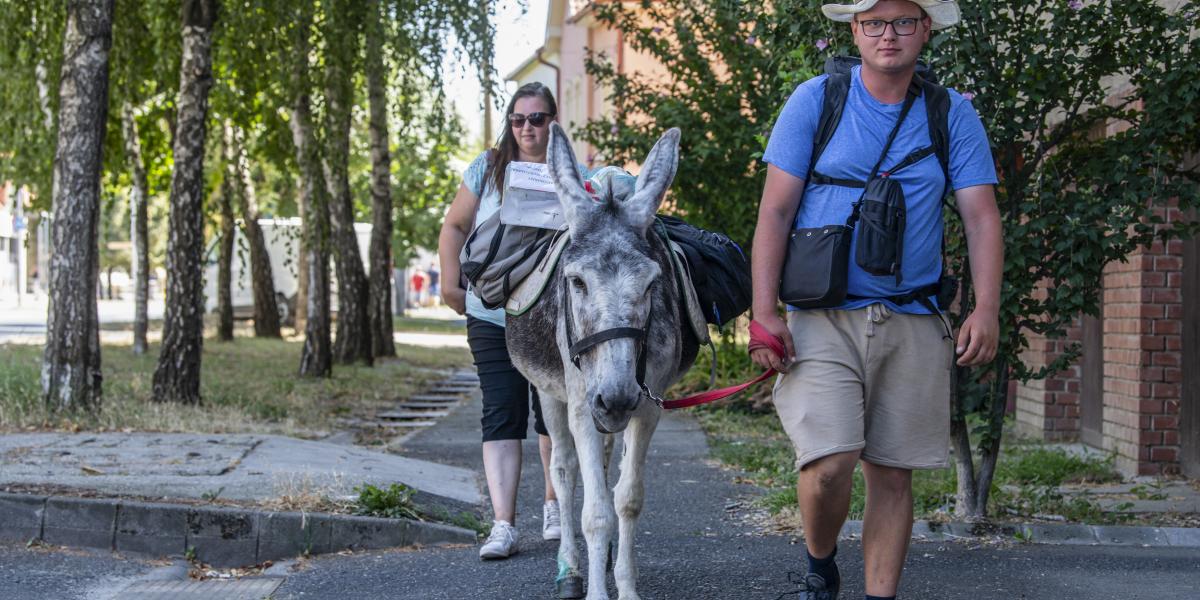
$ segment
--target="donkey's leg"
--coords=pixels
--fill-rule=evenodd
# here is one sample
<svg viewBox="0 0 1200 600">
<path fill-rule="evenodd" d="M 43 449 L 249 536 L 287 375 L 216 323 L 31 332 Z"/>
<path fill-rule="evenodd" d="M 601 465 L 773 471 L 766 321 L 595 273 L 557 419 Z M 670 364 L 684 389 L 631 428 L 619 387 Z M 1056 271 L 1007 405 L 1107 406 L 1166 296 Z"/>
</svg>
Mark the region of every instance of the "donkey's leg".
<svg viewBox="0 0 1200 600">
<path fill-rule="evenodd" d="M 618 551 L 614 574 L 620 600 L 639 600 L 636 590 L 637 570 L 635 555 L 635 538 L 638 520 L 644 504 L 644 464 L 650 440 L 657 425 L 660 413 L 657 407 L 643 406 L 633 418 L 624 434 L 624 451 L 620 468 L 620 478 L 615 489 L 615 501 L 619 522 Z"/>
<path fill-rule="evenodd" d="M 582 598 L 584 589 L 579 554 L 576 542 L 576 528 L 573 497 L 575 489 L 579 464 L 567 417 L 568 406 L 563 402 L 542 394 L 541 401 L 543 418 L 553 443 L 550 474 L 555 493 L 559 501 L 561 521 L 561 537 L 557 560 L 556 589 L 559 598 Z"/>
<path fill-rule="evenodd" d="M 568 408 L 570 423 L 579 456 L 584 492 L 584 504 L 582 514 L 583 531 L 588 551 L 588 600 L 608 600 L 606 580 L 606 568 L 608 548 L 616 528 L 616 517 L 611 495 L 606 482 L 603 464 L 604 435 L 596 430 L 585 403 L 581 402 Z"/>
</svg>

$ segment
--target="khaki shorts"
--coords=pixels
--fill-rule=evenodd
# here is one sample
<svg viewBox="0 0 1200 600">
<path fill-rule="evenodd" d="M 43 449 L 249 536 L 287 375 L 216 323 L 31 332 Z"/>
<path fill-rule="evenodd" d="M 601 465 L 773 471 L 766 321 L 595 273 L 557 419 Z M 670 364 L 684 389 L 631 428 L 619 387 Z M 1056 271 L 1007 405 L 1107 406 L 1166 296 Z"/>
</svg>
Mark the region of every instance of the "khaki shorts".
<svg viewBox="0 0 1200 600">
<path fill-rule="evenodd" d="M 789 312 L 788 325 L 796 348 L 796 360 L 787 373 L 779 377 L 774 388 L 774 402 L 781 422 L 796 448 L 798 468 L 830 454 L 862 450 L 861 459 L 874 464 L 909 469 L 938 469 L 948 465 L 950 414 L 950 391 L 953 345 L 941 316 L 892 313 L 879 303 L 859 310 L 810 310 Z"/>
</svg>

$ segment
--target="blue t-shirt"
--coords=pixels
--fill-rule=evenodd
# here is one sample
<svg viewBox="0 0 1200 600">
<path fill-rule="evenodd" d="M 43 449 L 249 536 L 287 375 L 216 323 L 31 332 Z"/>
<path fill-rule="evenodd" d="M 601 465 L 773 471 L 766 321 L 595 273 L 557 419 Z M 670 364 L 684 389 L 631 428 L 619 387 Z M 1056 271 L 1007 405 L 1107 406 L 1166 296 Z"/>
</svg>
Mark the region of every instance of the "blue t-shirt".
<svg viewBox="0 0 1200 600">
<path fill-rule="evenodd" d="M 932 154 L 890 176 L 901 184 L 907 208 L 902 264 L 902 282 L 898 287 L 893 275 L 877 276 L 863 272 L 851 255 L 848 282 L 848 294 L 869 298 L 844 302 L 838 309 L 858 309 L 879 300 L 869 300 L 904 294 L 938 281 L 941 275 L 942 225 L 941 197 L 946 181 L 936 155 Z M 840 124 L 817 164 L 816 171 L 834 178 L 866 181 L 901 111 L 902 103 L 883 104 L 870 95 L 861 80 L 860 67 L 852 68 L 850 89 Z M 799 85 L 787 102 L 773 128 L 763 160 L 796 177 L 807 180 L 816 128 L 821 115 L 826 75 L 821 75 Z M 951 89 L 948 122 L 950 138 L 949 172 L 952 190 L 998 183 L 984 126 L 968 99 Z M 795 229 L 845 223 L 862 189 L 807 182 L 794 225 Z M 924 96 L 916 99 L 881 166 L 881 172 L 900 162 L 907 154 L 931 145 Z M 901 307 L 885 301 L 889 308 L 905 313 L 926 314 L 930 313 L 916 301 Z"/>
</svg>

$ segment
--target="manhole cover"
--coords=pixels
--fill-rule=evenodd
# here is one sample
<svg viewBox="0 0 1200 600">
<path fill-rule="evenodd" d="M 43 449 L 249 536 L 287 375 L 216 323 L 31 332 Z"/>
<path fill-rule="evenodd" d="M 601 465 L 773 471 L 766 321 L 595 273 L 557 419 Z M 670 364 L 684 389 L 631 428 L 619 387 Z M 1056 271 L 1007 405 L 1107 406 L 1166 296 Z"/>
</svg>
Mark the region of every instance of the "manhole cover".
<svg viewBox="0 0 1200 600">
<path fill-rule="evenodd" d="M 193 580 L 138 582 L 122 591 L 119 597 L 124 600 L 262 600 L 269 597 L 282 582 L 284 578 L 255 578 L 236 580 L 211 580 L 197 581 Z"/>
</svg>

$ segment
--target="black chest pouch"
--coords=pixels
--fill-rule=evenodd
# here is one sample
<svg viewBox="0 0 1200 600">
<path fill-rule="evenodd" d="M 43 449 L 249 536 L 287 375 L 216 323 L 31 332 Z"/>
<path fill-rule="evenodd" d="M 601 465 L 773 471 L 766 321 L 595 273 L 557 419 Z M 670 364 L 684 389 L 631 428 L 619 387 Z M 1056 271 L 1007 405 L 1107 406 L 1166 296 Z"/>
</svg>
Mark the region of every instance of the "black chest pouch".
<svg viewBox="0 0 1200 600">
<path fill-rule="evenodd" d="M 860 268 L 872 275 L 895 275 L 897 284 L 901 282 L 901 268 L 906 221 L 906 206 L 903 191 L 899 182 L 888 176 L 871 178 L 866 184 L 859 206 L 860 217 L 855 250 L 855 260 Z"/>
</svg>

